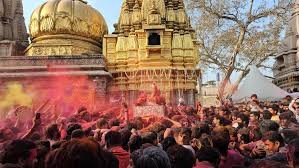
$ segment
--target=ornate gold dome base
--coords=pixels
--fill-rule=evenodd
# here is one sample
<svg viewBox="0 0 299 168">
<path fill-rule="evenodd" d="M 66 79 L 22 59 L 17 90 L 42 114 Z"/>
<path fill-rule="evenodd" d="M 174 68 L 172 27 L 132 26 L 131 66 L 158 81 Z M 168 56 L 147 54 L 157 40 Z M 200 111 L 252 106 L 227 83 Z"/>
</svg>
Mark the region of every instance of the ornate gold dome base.
<svg viewBox="0 0 299 168">
<path fill-rule="evenodd" d="M 72 55 L 93 54 L 98 54 L 102 51 L 100 43 L 99 43 L 93 40 L 85 38 L 80 36 L 63 34 L 57 34 L 59 35 L 44 36 L 34 39 L 27 49 L 26 48 L 25 55 L 28 56 L 47 56 L 66 55 Z"/>
</svg>

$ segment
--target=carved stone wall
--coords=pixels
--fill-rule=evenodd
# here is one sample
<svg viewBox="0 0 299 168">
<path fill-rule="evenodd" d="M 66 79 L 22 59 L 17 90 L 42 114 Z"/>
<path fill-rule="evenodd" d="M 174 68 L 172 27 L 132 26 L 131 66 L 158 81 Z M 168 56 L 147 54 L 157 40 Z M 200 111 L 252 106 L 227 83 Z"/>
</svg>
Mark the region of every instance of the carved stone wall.
<svg viewBox="0 0 299 168">
<path fill-rule="evenodd" d="M 186 103 L 194 105 L 194 94 L 196 91 L 196 85 L 200 70 L 195 68 L 199 61 L 198 44 L 196 40 L 194 31 L 191 26 L 186 13 L 183 0 L 124 0 L 121 11 L 118 24 L 116 26 L 115 32 L 111 35 L 105 35 L 103 42 L 103 54 L 107 59 L 107 65 L 108 69 L 112 74 L 114 78 L 113 84 L 108 88 L 113 92 L 120 91 L 127 92 L 128 98 L 128 102 L 132 103 L 134 95 L 140 91 L 150 92 L 150 89 L 153 82 L 156 82 L 169 103 L 176 103 L 180 96 L 185 98 Z M 159 43 L 152 45 L 150 41 L 151 34 L 155 34 L 158 39 Z"/>
<path fill-rule="evenodd" d="M 298 47 L 299 37 L 298 39 L 299 26 L 298 22 L 299 16 L 299 1 L 297 1 L 294 6 L 293 13 L 288 23 L 288 27 L 286 33 L 285 38 L 280 48 L 280 50 L 276 57 L 276 61 L 273 67 L 273 73 L 275 78 L 274 83 L 283 89 L 289 92 L 299 91 L 299 54 Z"/>
<path fill-rule="evenodd" d="M 24 19 L 23 15 L 23 11 L 22 0 L 0 0 L 0 56 L 22 55 L 24 54 L 24 50 L 28 45 L 28 37 L 27 33 Z M 12 44 L 7 44 L 10 43 Z M 1 55 L 4 54 L 6 55 Z"/>
</svg>

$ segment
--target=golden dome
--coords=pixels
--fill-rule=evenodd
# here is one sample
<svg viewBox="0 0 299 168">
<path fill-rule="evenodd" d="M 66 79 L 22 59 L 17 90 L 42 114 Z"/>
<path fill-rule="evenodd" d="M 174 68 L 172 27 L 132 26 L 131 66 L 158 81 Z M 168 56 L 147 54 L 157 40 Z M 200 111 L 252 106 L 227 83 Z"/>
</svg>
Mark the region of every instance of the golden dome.
<svg viewBox="0 0 299 168">
<path fill-rule="evenodd" d="M 40 45 L 49 43 L 53 45 L 59 44 L 68 46 L 72 45 L 74 47 L 64 49 L 64 51 L 70 51 L 62 53 L 60 52 L 55 52 L 56 50 L 52 48 L 50 52 L 41 53 L 29 51 L 32 45 L 26 51 L 27 55 L 34 55 L 32 54 L 41 55 L 60 55 L 58 54 L 72 55 L 86 53 L 101 53 L 101 43 L 104 35 L 108 33 L 107 25 L 102 15 L 95 9 L 82 0 L 49 0 L 43 4 L 36 9 L 34 11 L 31 16 L 29 27 L 29 31 L 32 44 L 39 43 Z M 79 48 L 73 43 L 80 43 L 83 42 Z M 36 45 L 34 49 L 38 49 Z"/>
</svg>

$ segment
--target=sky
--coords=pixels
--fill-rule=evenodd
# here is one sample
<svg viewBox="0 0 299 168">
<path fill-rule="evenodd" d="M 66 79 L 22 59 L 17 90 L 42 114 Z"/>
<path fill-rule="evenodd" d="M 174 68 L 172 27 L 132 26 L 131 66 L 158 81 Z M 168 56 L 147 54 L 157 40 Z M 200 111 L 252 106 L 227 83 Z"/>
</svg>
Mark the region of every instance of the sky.
<svg viewBox="0 0 299 168">
<path fill-rule="evenodd" d="M 87 1 L 89 5 L 98 10 L 104 17 L 109 28 L 109 31 L 110 33 L 114 31 L 113 24 L 116 23 L 117 23 L 120 11 L 121 5 L 123 0 L 84 0 Z M 30 17 L 33 10 L 43 3 L 47 1 L 45 0 L 23 0 L 24 14 L 27 30 L 28 32 L 28 25 L 30 21 Z"/>
</svg>

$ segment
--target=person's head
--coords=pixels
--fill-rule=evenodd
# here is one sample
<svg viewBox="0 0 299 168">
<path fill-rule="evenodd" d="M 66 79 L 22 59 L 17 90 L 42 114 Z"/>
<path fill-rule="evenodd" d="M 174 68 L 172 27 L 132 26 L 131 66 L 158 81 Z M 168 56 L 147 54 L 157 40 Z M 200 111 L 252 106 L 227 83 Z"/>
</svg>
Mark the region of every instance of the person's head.
<svg viewBox="0 0 299 168">
<path fill-rule="evenodd" d="M 109 148 L 117 146 L 121 146 L 122 145 L 121 134 L 119 132 L 115 131 L 110 131 L 105 135 L 105 139 L 106 147 Z"/>
<path fill-rule="evenodd" d="M 209 147 L 203 147 L 198 150 L 200 151 L 197 151 L 196 156 L 197 160 L 200 162 L 206 161 L 213 165 L 214 167 L 218 167 L 218 165 L 220 161 L 220 154 L 215 148 Z"/>
<path fill-rule="evenodd" d="M 262 134 L 264 134 L 269 131 L 278 131 L 279 129 L 279 124 L 277 122 L 270 120 L 266 120 L 264 121 L 259 124 L 259 127 Z"/>
<path fill-rule="evenodd" d="M 62 141 L 58 141 L 54 143 L 51 147 L 52 151 L 53 150 L 60 148 L 63 144 L 67 142 L 66 140 L 60 140 Z"/>
<path fill-rule="evenodd" d="M 143 150 L 143 153 L 141 157 L 139 157 L 135 166 L 137 168 L 171 168 L 171 164 L 166 152 L 157 147 L 152 146 L 154 147 L 149 147 Z"/>
<path fill-rule="evenodd" d="M 226 108 L 222 107 L 218 109 L 218 111 L 219 109 L 218 114 L 223 117 L 227 115 L 228 112 Z"/>
<path fill-rule="evenodd" d="M 122 146 L 124 150 L 125 148 L 125 150 L 129 151 L 129 148 L 128 143 L 130 139 L 131 135 L 132 134 L 130 130 L 126 129 L 121 129 L 123 130 L 120 130 L 122 142 Z"/>
<path fill-rule="evenodd" d="M 45 159 L 51 148 L 50 147 L 50 142 L 48 141 L 38 141 L 37 143 L 36 141 L 37 149 L 37 162 L 34 163 L 35 166 L 33 167 L 40 167 L 44 165 L 44 163 Z"/>
<path fill-rule="evenodd" d="M 289 143 L 287 149 L 287 158 L 289 165 L 290 166 L 295 168 L 299 166 L 299 138 L 298 138 L 296 139 L 295 139 L 290 142 Z"/>
<path fill-rule="evenodd" d="M 284 140 L 285 144 L 287 144 L 292 140 L 298 138 L 299 138 L 299 133 L 298 135 L 297 130 L 293 129 L 282 129 L 280 132 L 280 133 Z"/>
<path fill-rule="evenodd" d="M 224 124 L 224 117 L 220 116 L 221 115 L 218 115 L 214 116 L 213 120 L 213 124 L 216 126 L 223 126 Z"/>
<path fill-rule="evenodd" d="M 249 168 L 289 168 L 288 166 L 283 163 L 277 162 L 278 161 L 268 160 L 259 160 L 255 161 L 252 165 L 251 164 Z"/>
<path fill-rule="evenodd" d="M 269 154 L 271 154 L 275 153 L 279 151 L 279 148 L 284 146 L 284 142 L 282 137 L 278 132 L 274 131 L 268 131 L 270 132 L 266 132 L 263 136 L 263 141 L 266 149 Z"/>
<path fill-rule="evenodd" d="M 175 138 L 174 138 L 170 136 L 168 137 L 166 137 L 161 143 L 162 147 L 164 151 L 167 151 L 168 148 L 172 146 L 177 144 Z"/>
<path fill-rule="evenodd" d="M 190 145 L 191 137 L 192 133 L 191 129 L 187 128 L 181 128 L 181 129 L 179 133 L 179 144 L 184 145 Z"/>
<path fill-rule="evenodd" d="M 273 116 L 277 115 L 277 114 L 279 111 L 279 106 L 277 104 L 273 104 L 269 109 L 269 111 L 272 115 Z"/>
<path fill-rule="evenodd" d="M 265 110 L 262 115 L 263 115 L 263 119 L 266 120 L 270 120 L 272 116 L 272 114 L 267 110 Z"/>
<path fill-rule="evenodd" d="M 14 135 L 13 131 L 9 128 L 2 128 L 4 129 L 0 129 L 0 142 L 4 142 L 8 140 L 14 139 Z"/>
<path fill-rule="evenodd" d="M 217 133 L 213 135 L 212 134 L 212 139 L 213 147 L 214 147 L 219 151 L 221 155 L 226 156 L 228 148 L 229 142 L 230 142 L 229 133 L 222 132 L 218 132 L 220 133 Z"/>
<path fill-rule="evenodd" d="M 170 160 L 173 168 L 191 168 L 194 166 L 195 162 L 195 158 L 192 152 L 188 149 L 180 145 L 173 145 L 167 149 L 167 153 Z"/>
<path fill-rule="evenodd" d="M 68 138 L 70 138 L 73 131 L 78 129 L 82 129 L 82 126 L 79 124 L 70 124 L 69 126 L 68 124 L 67 131 Z"/>
<path fill-rule="evenodd" d="M 144 144 L 148 143 L 153 145 L 157 145 L 158 143 L 158 138 L 156 133 L 154 132 L 146 132 L 142 134 L 142 143 Z"/>
<path fill-rule="evenodd" d="M 26 168 L 28 168 L 32 167 L 33 163 L 35 160 L 37 156 L 37 148 L 34 142 L 33 142 L 26 140 L 14 140 L 12 141 L 6 145 L 0 155 L 0 163 L 5 164 L 19 164 Z"/>
<path fill-rule="evenodd" d="M 246 114 L 241 113 L 237 116 L 237 120 L 239 127 L 247 127 L 249 122 L 249 120 L 248 116 L 244 115 Z"/>
<path fill-rule="evenodd" d="M 80 139 L 85 137 L 85 135 L 84 131 L 80 129 L 77 129 L 73 131 L 71 135 L 71 139 L 76 139 L 74 138 Z"/>
<path fill-rule="evenodd" d="M 60 136 L 60 132 L 57 124 L 53 124 L 49 126 L 46 130 L 45 134 L 47 139 L 54 140 L 59 140 L 61 135 Z"/>
<path fill-rule="evenodd" d="M 78 114 L 84 113 L 87 112 L 87 108 L 83 106 L 82 106 L 78 108 L 77 113 Z"/>
<path fill-rule="evenodd" d="M 81 119 L 82 119 L 87 122 L 91 122 L 92 118 L 91 114 L 90 113 L 86 111 L 86 112 L 81 113 Z"/>
<path fill-rule="evenodd" d="M 128 144 L 130 153 L 132 153 L 137 150 L 141 148 L 142 144 L 142 137 L 138 135 L 132 135 L 129 140 Z"/>
<path fill-rule="evenodd" d="M 283 112 L 285 113 L 281 113 L 279 117 L 280 121 L 280 126 L 283 128 L 288 128 L 289 124 L 291 123 L 291 119 L 293 115 L 293 113 L 291 112 Z"/>
<path fill-rule="evenodd" d="M 251 98 L 252 102 L 254 100 L 258 100 L 257 94 L 252 94 L 250 98 Z"/>
<path fill-rule="evenodd" d="M 120 121 L 118 119 L 114 119 L 110 121 L 109 122 L 110 129 L 112 127 L 118 126 L 116 127 L 120 126 Z"/>
<path fill-rule="evenodd" d="M 199 116 L 200 121 L 204 121 L 207 120 L 208 116 L 207 117 L 207 113 L 202 112 L 198 114 Z"/>
<path fill-rule="evenodd" d="M 107 120 L 103 118 L 101 118 L 97 121 L 96 125 L 98 129 L 108 129 L 109 125 Z"/>
<path fill-rule="evenodd" d="M 139 149 L 134 151 L 130 154 L 131 161 L 130 159 L 131 163 L 130 164 L 132 168 L 136 168 L 138 159 L 143 155 L 143 149 Z"/>
<path fill-rule="evenodd" d="M 83 168 L 81 167 L 94 168 L 105 167 L 105 155 L 103 151 L 101 150 L 100 146 L 97 142 L 87 138 L 82 138 L 84 139 L 73 139 L 69 141 L 62 145 L 62 147 L 53 151 L 51 151 L 46 159 L 46 162 L 45 167 L 48 168 Z"/>
<path fill-rule="evenodd" d="M 260 116 L 259 112 L 251 112 L 249 118 L 250 122 L 254 122 L 258 121 Z"/>
<path fill-rule="evenodd" d="M 259 128 L 252 128 L 254 129 L 250 129 L 249 134 L 250 140 L 255 142 L 256 141 L 261 140 L 262 136 L 262 134 Z"/>
<path fill-rule="evenodd" d="M 297 115 L 299 115 L 299 98 L 297 98 L 293 106 L 294 106 L 294 108 L 296 111 Z"/>
<path fill-rule="evenodd" d="M 237 136 L 238 134 L 238 142 L 241 144 L 246 144 L 250 142 L 250 138 L 249 131 L 248 129 L 243 129 L 245 128 L 239 130 Z"/>
</svg>

